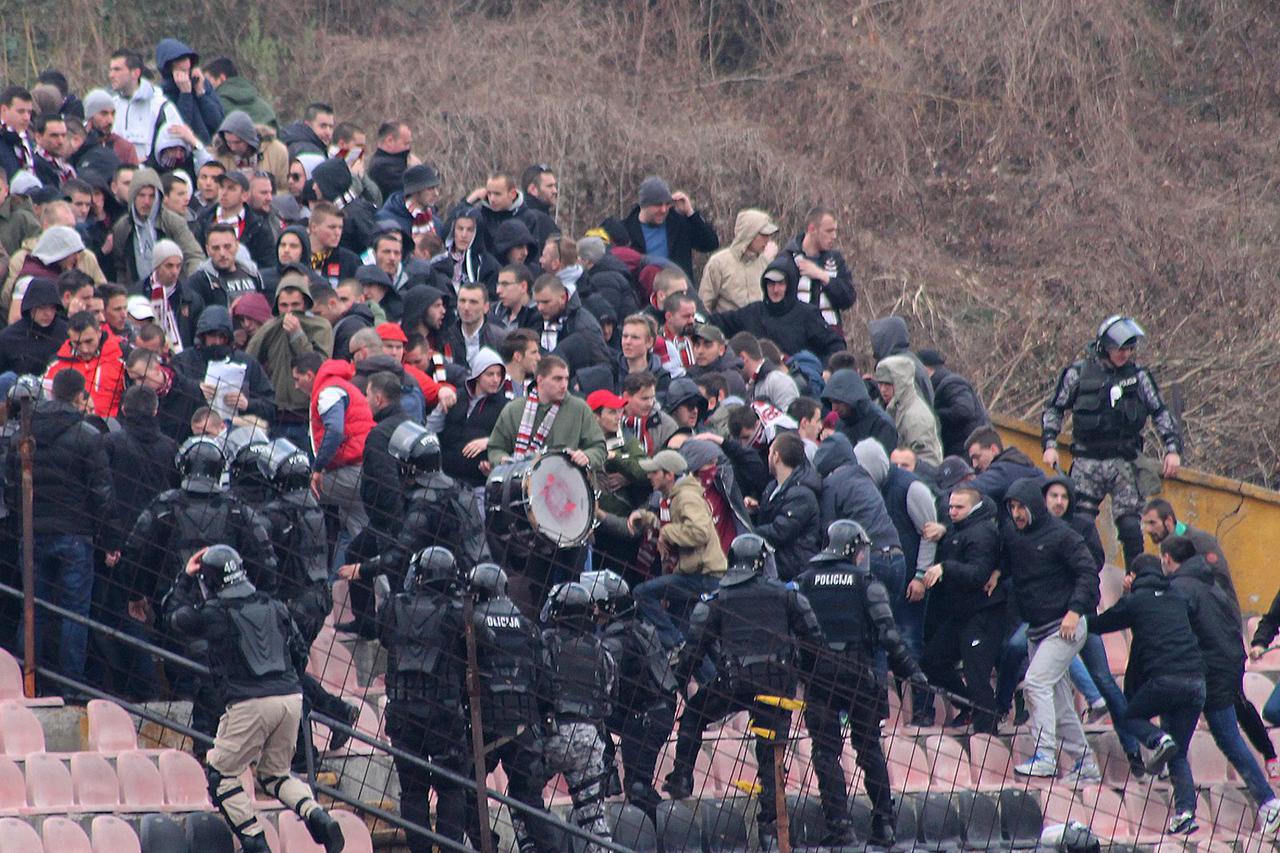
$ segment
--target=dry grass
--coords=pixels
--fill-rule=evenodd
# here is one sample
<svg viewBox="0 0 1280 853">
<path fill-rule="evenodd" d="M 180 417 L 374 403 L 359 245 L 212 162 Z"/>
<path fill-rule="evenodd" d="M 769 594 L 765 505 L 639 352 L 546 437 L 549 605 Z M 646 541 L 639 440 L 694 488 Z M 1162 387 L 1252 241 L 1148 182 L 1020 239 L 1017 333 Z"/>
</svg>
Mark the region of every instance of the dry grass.
<svg viewBox="0 0 1280 853">
<path fill-rule="evenodd" d="M 119 41 L 144 46 L 173 31 L 212 57 L 226 51 L 246 65 L 287 116 L 312 96 L 329 100 L 370 127 L 385 116 L 403 116 L 414 124 L 417 151 L 445 166 L 448 190 L 463 194 L 494 164 L 516 169 L 535 158 L 557 163 L 562 185 L 561 221 L 578 231 L 629 206 L 640 177 L 661 171 L 727 228 L 741 205 L 764 205 L 794 228 L 804 209 L 819 200 L 842 210 L 846 253 L 861 281 L 860 320 L 895 310 L 910 315 L 918 342 L 937 344 L 978 381 L 996 409 L 1018 415 L 1035 414 L 1062 366 L 1109 312 L 1132 312 L 1146 325 L 1161 384 L 1184 399 L 1191 460 L 1197 466 L 1255 480 L 1270 479 L 1280 438 L 1276 314 L 1276 68 L 1280 55 L 1276 7 L 1261 0 L 872 0 L 797 4 L 757 0 L 625 0 L 615 3 L 476 2 L 359 4 L 338 0 L 285 5 L 194 0 L 177 19 L 142 21 L 150 2 L 117 2 L 109 19 L 95 3 L 23 4 L 0 0 L 7 77 L 28 79 L 39 55 L 70 70 L 78 85 L 101 82 L 106 55 Z"/>
</svg>

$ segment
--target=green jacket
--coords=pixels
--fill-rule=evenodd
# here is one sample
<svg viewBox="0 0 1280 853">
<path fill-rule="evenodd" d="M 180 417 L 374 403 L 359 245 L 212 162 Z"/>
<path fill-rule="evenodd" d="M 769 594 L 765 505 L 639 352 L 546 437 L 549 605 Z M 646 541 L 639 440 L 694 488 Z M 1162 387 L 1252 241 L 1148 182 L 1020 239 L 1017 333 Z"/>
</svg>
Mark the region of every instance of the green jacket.
<svg viewBox="0 0 1280 853">
<path fill-rule="evenodd" d="M 24 240 L 39 235 L 41 231 L 40 225 L 29 203 L 24 200 L 20 201 L 10 195 L 0 206 L 0 245 L 8 256 L 18 251 Z"/>
<path fill-rule="evenodd" d="M 245 77 L 228 77 L 216 90 L 219 98 L 223 103 L 227 114 L 236 109 L 247 113 L 255 125 L 266 125 L 278 130 L 278 123 L 276 115 L 272 107 L 260 94 L 252 82 Z"/>
<path fill-rule="evenodd" d="M 301 318 L 300 328 L 291 336 L 284 332 L 281 318 L 277 316 L 266 323 L 256 332 L 246 345 L 246 354 L 260 362 L 266 371 L 275 390 L 275 402 L 278 410 L 308 415 L 311 395 L 298 389 L 293 381 L 291 364 L 294 357 L 306 352 L 319 352 L 327 359 L 332 356 L 333 334 L 329 322 L 323 318 L 308 314 Z"/>
<path fill-rule="evenodd" d="M 626 436 L 621 447 L 610 451 L 604 469 L 604 473 L 621 473 L 627 477 L 628 483 L 616 491 L 611 491 L 604 487 L 602 474 L 597 474 L 597 487 L 600 494 L 599 505 L 605 511 L 616 515 L 625 516 L 644 502 L 652 490 L 648 482 L 646 474 L 640 466 L 640 461 L 647 457 L 637 438 Z"/>
<path fill-rule="evenodd" d="M 600 470 L 605 464 L 607 453 L 604 435 L 594 415 L 582 399 L 569 395 L 563 402 L 547 437 L 544 449 L 582 449 L 588 457 L 593 470 Z M 488 457 L 490 463 L 495 466 L 512 455 L 526 398 L 521 396 L 509 402 L 503 409 L 489 438 Z M 535 434 L 550 407 L 549 404 L 539 404 L 533 427 Z"/>
</svg>

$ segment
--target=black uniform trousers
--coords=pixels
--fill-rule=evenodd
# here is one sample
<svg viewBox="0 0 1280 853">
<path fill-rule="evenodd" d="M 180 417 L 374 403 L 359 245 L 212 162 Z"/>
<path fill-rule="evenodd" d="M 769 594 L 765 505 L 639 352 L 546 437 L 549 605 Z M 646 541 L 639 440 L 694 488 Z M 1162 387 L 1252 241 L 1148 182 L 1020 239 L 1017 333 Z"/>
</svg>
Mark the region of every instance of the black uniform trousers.
<svg viewBox="0 0 1280 853">
<path fill-rule="evenodd" d="M 530 725 L 514 736 L 485 729 L 483 737 L 487 751 L 485 756 L 486 774 L 492 773 L 501 762 L 508 781 L 507 795 L 535 809 L 546 809 L 542 794 L 545 782 L 541 746 L 537 729 Z M 547 849 L 554 846 L 553 838 L 540 821 L 529 821 L 521 812 L 511 809 L 511 818 L 517 841 L 524 848 L 530 838 L 535 838 L 538 849 Z M 475 788 L 470 786 L 466 791 L 466 811 L 469 838 L 478 850 L 481 846 L 479 821 Z M 509 737 L 495 748 L 490 746 Z M 495 842 L 495 849 L 501 848 Z"/>
<path fill-rule="evenodd" d="M 605 723 L 608 731 L 620 737 L 620 751 L 623 764 L 623 787 L 627 800 L 654 818 L 660 797 L 653 783 L 659 756 L 674 727 L 676 701 L 672 695 L 658 698 L 642 709 L 621 708 L 616 710 Z M 612 738 L 606 738 L 606 760 L 612 760 L 613 750 Z"/>
<path fill-rule="evenodd" d="M 464 709 L 459 705 L 449 705 L 392 701 L 387 706 L 386 727 L 393 746 L 464 776 L 471 771 Z M 435 829 L 442 836 L 461 842 L 466 822 L 464 812 L 466 801 L 465 789 L 403 758 L 393 757 L 401 788 L 400 814 L 407 820 L 424 827 L 431 828 L 430 809 L 428 799 L 430 789 L 434 788 L 437 795 L 437 819 Z M 406 843 L 412 853 L 431 853 L 434 845 L 425 837 L 409 830 Z"/>
</svg>

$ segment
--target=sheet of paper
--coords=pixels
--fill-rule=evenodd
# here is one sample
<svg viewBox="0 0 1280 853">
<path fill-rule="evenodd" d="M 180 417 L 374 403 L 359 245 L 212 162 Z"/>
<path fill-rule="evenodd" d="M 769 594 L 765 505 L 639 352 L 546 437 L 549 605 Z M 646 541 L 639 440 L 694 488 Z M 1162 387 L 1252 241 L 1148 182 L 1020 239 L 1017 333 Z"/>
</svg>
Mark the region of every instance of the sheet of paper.
<svg viewBox="0 0 1280 853">
<path fill-rule="evenodd" d="M 247 366 L 242 363 L 225 360 L 225 361 L 209 361 L 204 382 L 215 387 L 215 393 L 210 405 L 222 420 L 230 420 L 236 413 L 236 408 L 225 403 L 225 395 L 232 392 L 241 392 L 243 389 Z"/>
</svg>

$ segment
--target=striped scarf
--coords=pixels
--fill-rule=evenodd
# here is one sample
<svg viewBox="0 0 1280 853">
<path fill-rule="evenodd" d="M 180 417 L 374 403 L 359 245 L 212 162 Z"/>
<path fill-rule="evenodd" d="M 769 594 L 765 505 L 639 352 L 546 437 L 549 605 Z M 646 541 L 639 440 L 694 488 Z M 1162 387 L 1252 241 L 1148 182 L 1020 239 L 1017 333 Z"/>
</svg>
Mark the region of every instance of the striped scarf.
<svg viewBox="0 0 1280 853">
<path fill-rule="evenodd" d="M 53 155 L 37 144 L 35 147 L 35 155 L 41 158 L 55 167 L 59 175 L 59 182 L 63 183 L 69 180 L 78 177 L 76 171 L 66 160 Z"/>
<path fill-rule="evenodd" d="M 563 330 L 564 322 L 563 316 L 554 321 L 544 321 L 543 329 L 541 334 L 540 343 L 543 349 L 549 352 L 554 351 L 559 342 L 559 338 Z"/>
<path fill-rule="evenodd" d="M 645 533 L 637 551 L 635 570 L 646 579 L 652 576 L 652 567 L 654 559 L 657 555 L 657 545 L 661 527 L 671 521 L 669 498 L 664 497 L 660 500 L 658 516 L 660 524 L 658 529 L 648 529 Z M 675 557 L 663 561 L 662 574 L 669 573 L 674 567 Z"/>
<path fill-rule="evenodd" d="M 677 335 L 673 337 L 662 336 L 666 344 L 663 360 L 665 366 L 672 365 L 687 369 L 694 364 L 694 359 L 691 338 L 683 335 Z"/>
<path fill-rule="evenodd" d="M 518 429 L 514 447 L 514 456 L 518 458 L 540 451 L 544 445 L 560 407 L 559 403 L 551 405 L 535 433 L 534 422 L 538 405 L 538 395 L 535 387 L 527 396 Z"/>
<path fill-rule="evenodd" d="M 24 134 L 20 134 L 9 125 L 5 123 L 4 128 L 15 135 L 19 138 L 19 143 L 15 146 L 14 151 L 20 163 L 20 168 L 25 169 L 30 169 L 33 165 L 32 154 Z"/>
<path fill-rule="evenodd" d="M 812 280 L 807 276 L 801 275 L 798 280 L 797 293 L 797 298 L 801 303 L 813 305 L 818 308 L 825 322 L 830 326 L 840 328 L 839 312 L 834 309 L 822 283 Z M 832 279 L 838 272 L 834 258 L 829 258 L 824 265 L 824 269 Z M 794 261 L 805 256 L 801 253 L 793 255 Z"/>
<path fill-rule="evenodd" d="M 153 273 L 151 277 L 150 298 L 151 306 L 156 318 L 157 323 L 163 331 L 171 351 L 175 355 L 181 353 L 183 349 L 177 321 L 169 302 L 169 296 L 178 286 L 176 282 L 170 289 L 157 282 Z"/>
<path fill-rule="evenodd" d="M 622 420 L 624 430 L 635 435 L 638 441 L 642 444 L 646 456 L 652 456 L 655 451 L 654 442 L 648 428 L 649 417 L 624 416 Z"/>
<path fill-rule="evenodd" d="M 410 199 L 406 199 L 405 203 L 406 209 L 411 218 L 411 233 L 415 238 L 426 233 L 433 233 L 437 231 L 430 208 L 423 208 Z"/>
</svg>

